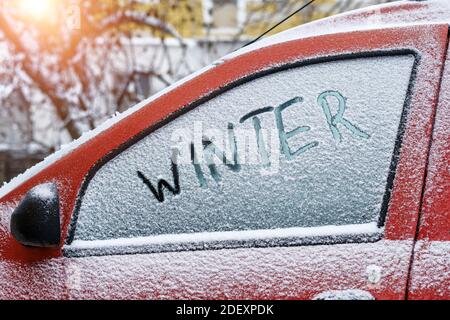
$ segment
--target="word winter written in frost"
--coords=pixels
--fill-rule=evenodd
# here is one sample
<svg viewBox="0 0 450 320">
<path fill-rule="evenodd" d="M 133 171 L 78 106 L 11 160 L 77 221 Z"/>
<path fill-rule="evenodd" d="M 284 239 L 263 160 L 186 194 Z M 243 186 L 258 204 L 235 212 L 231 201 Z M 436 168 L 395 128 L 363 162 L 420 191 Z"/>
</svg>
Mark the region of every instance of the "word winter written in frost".
<svg viewBox="0 0 450 320">
<path fill-rule="evenodd" d="M 267 107 L 255 110 L 241 117 L 238 123 L 243 124 L 248 121 L 252 122 L 257 144 L 257 152 L 262 166 L 270 168 L 271 164 L 263 133 L 261 115 L 270 113 L 274 116 L 281 154 L 285 156 L 288 161 L 292 161 L 312 149 L 319 147 L 319 141 L 313 141 L 293 151 L 289 143 L 290 138 L 312 130 L 310 126 L 302 126 L 290 131 L 286 131 L 283 112 L 295 105 L 303 102 L 303 98 L 295 97 L 276 107 Z M 342 142 L 342 130 L 348 130 L 353 136 L 363 139 L 369 139 L 371 136 L 345 117 L 346 105 L 346 98 L 339 91 L 326 91 L 318 96 L 317 101 L 327 121 L 330 133 L 335 141 Z M 234 123 L 228 123 L 228 140 L 232 158 L 227 157 L 226 152 L 217 146 L 210 138 L 203 136 L 201 153 L 211 176 L 217 184 L 222 180 L 214 158 L 216 158 L 230 170 L 236 173 L 240 172 L 242 168 L 237 143 L 237 137 Z M 173 185 L 163 179 L 158 180 L 156 187 L 142 171 L 137 171 L 137 175 L 160 203 L 165 201 L 164 188 L 174 195 L 179 195 L 181 191 L 178 157 L 180 153 L 180 149 L 174 148 L 172 152 L 171 163 L 171 168 L 173 179 Z M 204 171 L 201 166 L 195 144 L 191 142 L 189 146 L 190 154 L 190 161 L 201 188 L 208 186 Z M 333 113 L 330 102 L 332 98 L 339 102 L 337 111 Z"/>
</svg>

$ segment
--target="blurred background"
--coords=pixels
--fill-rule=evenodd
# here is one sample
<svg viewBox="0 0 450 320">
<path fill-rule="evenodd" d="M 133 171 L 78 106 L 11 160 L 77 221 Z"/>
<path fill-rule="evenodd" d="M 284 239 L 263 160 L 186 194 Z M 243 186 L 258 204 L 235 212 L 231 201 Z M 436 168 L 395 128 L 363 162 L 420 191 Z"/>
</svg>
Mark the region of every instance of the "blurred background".
<svg viewBox="0 0 450 320">
<path fill-rule="evenodd" d="M 180 0 L 0 0 L 0 186 L 83 133 L 94 128 L 116 113 L 125 111 L 129 107 L 226 54 L 244 45 L 305 4 L 306 0 Z M 374 4 L 388 2 L 384 0 L 316 0 L 313 4 L 274 30 L 271 34 L 314 20 L 342 12 Z"/>
</svg>

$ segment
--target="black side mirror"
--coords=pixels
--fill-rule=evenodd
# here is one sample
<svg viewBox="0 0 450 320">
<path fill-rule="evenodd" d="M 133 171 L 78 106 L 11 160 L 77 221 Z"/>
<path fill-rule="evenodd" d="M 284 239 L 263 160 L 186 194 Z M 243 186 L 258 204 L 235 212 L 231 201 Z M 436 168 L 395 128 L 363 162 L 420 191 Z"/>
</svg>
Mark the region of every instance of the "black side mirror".
<svg viewBox="0 0 450 320">
<path fill-rule="evenodd" d="M 20 243 L 26 246 L 46 248 L 58 247 L 61 239 L 60 219 L 59 196 L 57 186 L 53 183 L 39 185 L 29 191 L 11 215 L 11 231 L 14 238 Z"/>
</svg>

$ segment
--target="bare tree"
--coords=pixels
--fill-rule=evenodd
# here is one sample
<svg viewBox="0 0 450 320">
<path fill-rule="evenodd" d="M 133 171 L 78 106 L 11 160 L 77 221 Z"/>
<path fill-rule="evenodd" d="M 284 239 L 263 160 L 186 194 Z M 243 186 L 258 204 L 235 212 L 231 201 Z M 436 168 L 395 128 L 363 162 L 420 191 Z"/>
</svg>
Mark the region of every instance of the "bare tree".
<svg viewBox="0 0 450 320">
<path fill-rule="evenodd" d="M 81 10 L 75 25 L 67 25 L 66 5 L 74 1 L 60 1 L 53 14 L 60 14 L 61 18 L 45 24 L 22 20 L 23 13 L 15 5 L 17 0 L 3 2 L 0 11 L 0 38 L 6 45 L 6 58 L 2 59 L 0 70 L 0 85 L 7 89 L 1 89 L 0 104 L 4 107 L 12 100 L 14 105 L 17 101 L 17 94 L 21 95 L 23 104 L 30 109 L 34 105 L 51 108 L 62 126 L 72 139 L 76 139 L 85 131 L 93 128 L 110 115 L 141 99 L 138 88 L 143 86 L 142 80 L 150 76 L 157 77 L 165 86 L 169 83 L 150 60 L 146 65 L 136 61 L 136 55 L 132 55 L 134 35 L 134 30 L 141 28 L 149 30 L 159 42 L 158 46 L 164 51 L 165 39 L 169 37 L 179 42 L 180 47 L 184 48 L 183 41 L 175 29 L 151 11 L 146 11 L 136 7 L 136 1 L 103 1 L 79 0 L 75 10 Z"/>
</svg>

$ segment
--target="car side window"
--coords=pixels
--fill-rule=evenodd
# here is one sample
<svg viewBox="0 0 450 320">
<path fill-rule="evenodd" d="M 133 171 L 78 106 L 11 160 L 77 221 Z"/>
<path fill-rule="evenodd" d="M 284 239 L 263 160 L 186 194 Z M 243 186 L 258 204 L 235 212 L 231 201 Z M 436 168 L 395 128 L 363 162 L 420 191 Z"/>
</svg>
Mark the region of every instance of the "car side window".
<svg viewBox="0 0 450 320">
<path fill-rule="evenodd" d="M 268 72 L 214 95 L 195 108 L 129 146 L 98 168 L 87 183 L 77 209 L 73 244 L 124 239 L 185 236 L 215 234 L 239 240 L 239 233 L 257 236 L 266 232 L 277 237 L 294 230 L 312 230 L 318 227 L 323 235 L 332 235 L 334 228 L 357 225 L 380 227 L 389 201 L 389 186 L 395 170 L 395 154 L 400 136 L 401 122 L 406 113 L 406 102 L 416 58 L 412 54 L 335 58 L 335 60 L 293 66 Z"/>
</svg>

